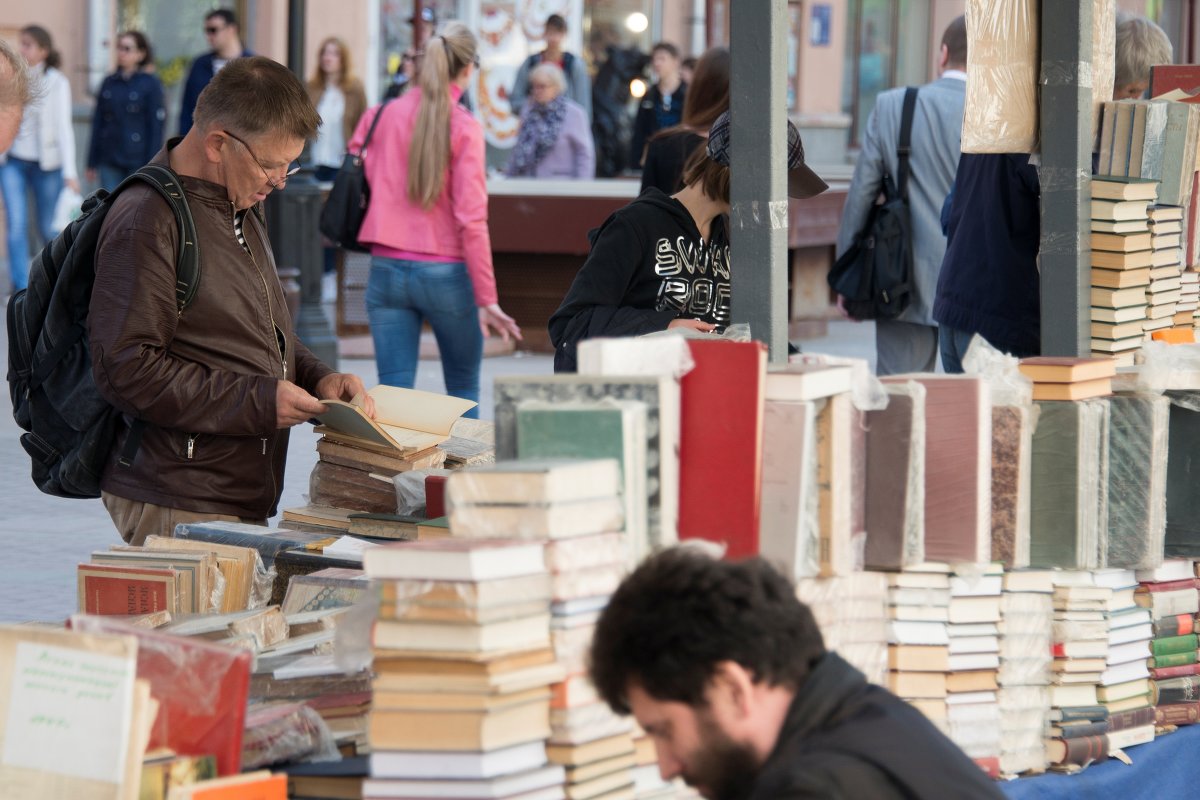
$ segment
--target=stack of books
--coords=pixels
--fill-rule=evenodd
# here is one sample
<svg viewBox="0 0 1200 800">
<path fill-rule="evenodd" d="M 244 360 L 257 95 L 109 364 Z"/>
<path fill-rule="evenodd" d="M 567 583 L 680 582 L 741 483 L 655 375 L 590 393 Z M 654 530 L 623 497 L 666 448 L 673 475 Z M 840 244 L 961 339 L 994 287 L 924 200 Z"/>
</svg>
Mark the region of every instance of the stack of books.
<svg viewBox="0 0 1200 800">
<path fill-rule="evenodd" d="M 369 734 L 371 751 L 370 776 L 362 788 L 366 796 L 502 798 L 533 793 L 551 800 L 562 798 L 563 768 L 546 762 L 545 740 L 549 733 L 550 686 L 564 677 L 551 649 L 548 607 L 550 579 L 545 567 L 544 544 L 539 541 L 447 539 L 372 547 L 364 552 L 364 570 L 380 587 L 382 604 L 373 635 L 375 680 Z"/>
<path fill-rule="evenodd" d="M 1112 588 L 1092 586 L 1091 572 L 1063 570 L 1055 573 L 1052 683 L 1050 687 L 1049 737 L 1046 743 L 1046 762 L 1058 768 L 1078 767 L 1108 757 L 1107 729 L 1108 709 L 1099 703 L 1097 685 L 1105 668 L 1108 649 L 1106 614 L 1105 609 L 1112 595 Z"/>
<path fill-rule="evenodd" d="M 887 575 L 888 587 L 888 670 L 885 684 L 893 693 L 909 702 L 945 732 L 949 731 L 947 708 L 947 674 L 949 670 L 949 640 L 947 630 L 949 619 L 950 589 L 949 567 L 944 564 L 929 563 Z"/>
<path fill-rule="evenodd" d="M 1162 277 L 1153 297 L 1144 292 L 1145 287 L 1151 287 L 1156 258 L 1155 239 L 1149 227 L 1150 209 L 1157 196 L 1158 184 L 1152 180 L 1109 177 L 1098 177 L 1092 180 L 1091 228 L 1092 304 L 1091 348 L 1094 353 L 1132 358 L 1132 352 L 1142 345 L 1148 320 L 1148 299 L 1167 307 L 1169 278 Z M 1179 263 L 1176 259 L 1174 273 L 1178 282 Z M 1169 299 L 1171 304 L 1178 300 L 1177 294 Z M 1157 256 L 1159 262 L 1169 257 Z"/>
<path fill-rule="evenodd" d="M 1200 295 L 1200 284 L 1189 278 L 1186 299 L 1184 277 L 1187 267 L 1185 260 L 1185 243 L 1183 239 L 1183 208 L 1177 206 L 1157 205 L 1150 208 L 1150 229 L 1154 251 L 1150 285 L 1147 296 L 1148 311 L 1146 325 L 1146 332 L 1181 326 L 1191 327 L 1193 313 Z M 1174 308 L 1174 314 L 1167 314 L 1168 308 Z"/>
<path fill-rule="evenodd" d="M 878 572 L 858 572 L 839 577 L 802 579 L 796 582 L 797 597 L 811 608 L 828 650 L 836 650 L 844 659 L 862 672 L 870 682 L 885 686 L 887 671 L 888 575 Z"/>
<path fill-rule="evenodd" d="M 1151 678 L 1150 693 L 1157 725 L 1193 724 L 1200 720 L 1200 687 L 1197 683 L 1197 652 L 1196 615 L 1200 607 L 1200 594 L 1197 590 L 1193 564 L 1188 559 L 1167 559 L 1158 569 L 1139 571 L 1138 576 L 1141 580 L 1135 598 L 1138 605 L 1148 610 L 1151 618 L 1153 638 L 1150 643 L 1149 664 Z"/>
<path fill-rule="evenodd" d="M 950 737 L 989 774 L 998 775 L 1001 746 L 1000 708 L 998 704 L 999 630 L 1002 586 L 1001 567 L 995 564 L 958 564 L 949 579 L 947 704 Z"/>
<path fill-rule="evenodd" d="M 1107 652 L 1097 691 L 1098 699 L 1108 711 L 1107 735 L 1110 752 L 1152 741 L 1155 733 L 1149 694 L 1149 674 L 1146 664 L 1150 636 L 1149 615 L 1134 602 L 1134 593 L 1137 583 L 1134 571 L 1123 569 L 1105 569 L 1092 572 L 1093 586 L 1111 588 L 1112 592 L 1107 602 L 1106 619 Z"/>
<path fill-rule="evenodd" d="M 553 580 L 551 611 L 551 637 L 557 660 L 566 673 L 566 679 L 552 686 L 550 760 L 566 768 L 566 795 L 573 800 L 584 800 L 614 792 L 628 793 L 634 782 L 635 750 L 630 719 L 616 716 L 597 694 L 587 674 L 587 653 L 601 612 L 626 571 L 628 542 L 623 532 L 602 532 L 548 542 L 545 555 Z"/>
<path fill-rule="evenodd" d="M 1070 401 L 1107 396 L 1112 393 L 1111 381 L 1116 374 L 1117 361 L 1111 357 L 1081 358 L 1045 356 L 1021 359 L 1019 368 L 1021 373 L 1033 381 L 1033 400 L 1038 401 Z"/>
<path fill-rule="evenodd" d="M 1001 601 L 1000 642 L 1000 664 L 997 676 L 999 691 L 1001 746 L 999 767 L 1001 776 L 1014 776 L 1027 772 L 1044 770 L 1045 764 L 1044 738 L 1047 719 L 1051 659 L 1053 608 L 1053 572 L 1046 570 L 1018 570 L 1004 573 Z"/>
<path fill-rule="evenodd" d="M 631 720 L 617 716 L 597 695 L 586 676 L 587 655 L 595 625 L 609 595 L 617 588 L 629 562 L 629 542 L 625 536 L 621 462 L 611 458 L 590 460 L 536 459 L 498 462 L 493 465 L 460 471 L 451 476 L 446 486 L 452 536 L 472 538 L 506 536 L 539 543 L 551 576 L 552 616 L 548 618 L 552 649 L 563 676 L 554 689 L 549 718 L 549 760 L 561 770 L 568 800 L 587 800 L 604 795 L 632 797 L 634 753 Z"/>
<path fill-rule="evenodd" d="M 1180 299 L 1176 306 L 1176 327 L 1189 328 L 1194 327 L 1196 313 L 1200 308 L 1200 273 L 1186 268 L 1181 274 L 1181 294 Z"/>
</svg>

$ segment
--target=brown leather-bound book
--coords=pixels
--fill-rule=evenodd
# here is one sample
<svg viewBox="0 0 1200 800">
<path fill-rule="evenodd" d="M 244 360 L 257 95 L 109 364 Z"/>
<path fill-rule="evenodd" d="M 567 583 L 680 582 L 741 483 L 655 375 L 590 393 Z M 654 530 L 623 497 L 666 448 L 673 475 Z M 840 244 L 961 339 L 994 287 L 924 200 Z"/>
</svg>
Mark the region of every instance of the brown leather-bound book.
<svg viewBox="0 0 1200 800">
<path fill-rule="evenodd" d="M 1052 739 L 1046 741 L 1046 759 L 1052 765 L 1060 766 L 1065 765 L 1076 765 L 1083 766 L 1106 758 L 1108 754 L 1108 740 L 1106 734 L 1096 736 L 1085 736 L 1069 739 Z"/>
</svg>

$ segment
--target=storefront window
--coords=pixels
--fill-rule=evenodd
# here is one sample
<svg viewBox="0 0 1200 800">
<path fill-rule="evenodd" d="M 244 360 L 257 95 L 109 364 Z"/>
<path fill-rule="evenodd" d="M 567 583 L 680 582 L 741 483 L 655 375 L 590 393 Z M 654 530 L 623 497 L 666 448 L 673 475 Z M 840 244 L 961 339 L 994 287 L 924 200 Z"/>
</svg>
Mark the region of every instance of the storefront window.
<svg viewBox="0 0 1200 800">
<path fill-rule="evenodd" d="M 154 51 L 154 68 L 165 89 L 167 114 L 167 131 L 174 133 L 178 119 L 178 112 L 183 88 L 192 59 L 208 49 L 203 29 L 205 15 L 216 7 L 232 7 L 242 24 L 243 42 L 246 38 L 246 4 L 243 0 L 230 4 L 177 3 L 172 0 L 118 0 L 116 33 L 131 29 L 143 31 Z"/>
</svg>

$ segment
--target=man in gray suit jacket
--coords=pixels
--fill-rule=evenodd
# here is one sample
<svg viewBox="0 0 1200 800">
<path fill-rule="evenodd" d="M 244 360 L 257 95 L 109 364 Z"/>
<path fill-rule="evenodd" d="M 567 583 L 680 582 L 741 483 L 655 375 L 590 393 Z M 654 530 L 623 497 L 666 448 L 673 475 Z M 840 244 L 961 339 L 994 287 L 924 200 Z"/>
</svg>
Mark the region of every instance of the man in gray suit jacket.
<svg viewBox="0 0 1200 800">
<path fill-rule="evenodd" d="M 909 307 L 895 320 L 876 320 L 877 372 L 881 375 L 935 370 L 938 353 L 938 329 L 931 313 L 946 243 L 940 220 L 941 207 L 954 182 L 959 156 L 966 79 L 967 43 L 965 17 L 959 16 L 946 28 L 940 45 L 939 79 L 920 87 L 913 120 L 907 191 L 911 211 L 914 293 Z M 850 247 L 882 189 L 884 171 L 895 179 L 898 166 L 897 149 L 905 90 L 904 86 L 880 93 L 869 119 L 843 213 L 837 243 L 838 257 Z"/>
</svg>

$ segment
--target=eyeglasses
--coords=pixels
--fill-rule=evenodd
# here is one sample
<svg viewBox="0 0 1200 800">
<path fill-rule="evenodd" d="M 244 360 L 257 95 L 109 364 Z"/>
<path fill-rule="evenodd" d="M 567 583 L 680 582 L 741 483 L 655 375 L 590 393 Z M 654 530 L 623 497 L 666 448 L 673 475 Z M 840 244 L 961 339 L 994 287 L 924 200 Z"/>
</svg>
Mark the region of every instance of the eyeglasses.
<svg viewBox="0 0 1200 800">
<path fill-rule="evenodd" d="M 269 185 L 276 190 L 281 190 L 286 184 L 288 179 L 293 176 L 300 170 L 299 165 L 286 171 L 278 182 L 271 177 L 270 171 L 264 167 L 248 144 L 241 138 L 227 131 L 221 131 L 227 136 L 241 144 L 263 173 L 266 178 Z"/>
<path fill-rule="evenodd" d="M 215 35 L 219 33 L 228 26 L 205 26 L 204 30 L 206 34 L 210 36 Z"/>
</svg>

